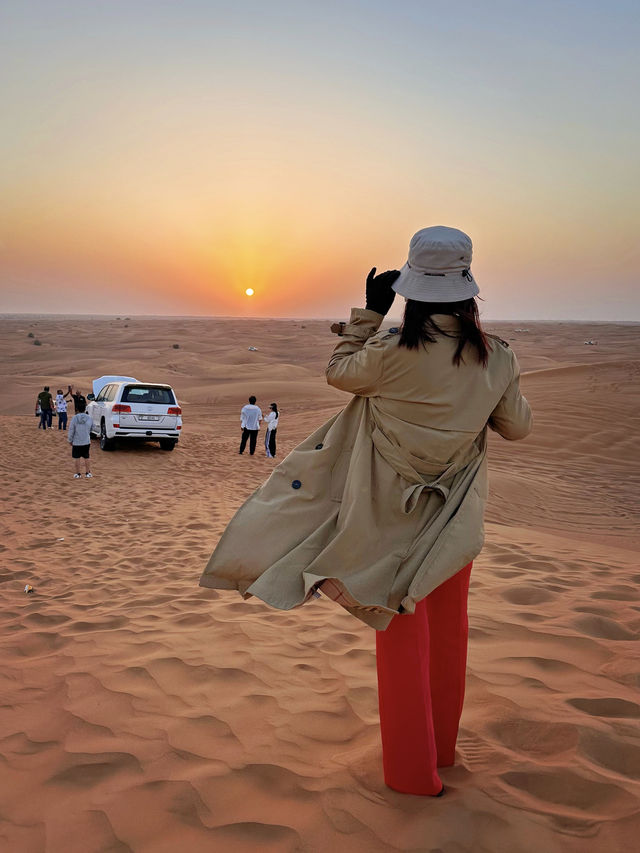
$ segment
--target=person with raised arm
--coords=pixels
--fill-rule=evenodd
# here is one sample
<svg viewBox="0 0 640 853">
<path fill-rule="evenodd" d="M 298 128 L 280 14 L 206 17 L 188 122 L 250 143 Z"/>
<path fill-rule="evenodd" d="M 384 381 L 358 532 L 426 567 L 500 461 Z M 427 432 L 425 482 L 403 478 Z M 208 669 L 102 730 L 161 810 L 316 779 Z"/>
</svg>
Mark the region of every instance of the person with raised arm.
<svg viewBox="0 0 640 853">
<path fill-rule="evenodd" d="M 479 290 L 471 270 L 472 241 L 456 228 L 437 226 L 419 230 L 410 241 L 408 259 L 402 270 L 368 273 L 365 307 L 352 309 L 350 321 L 332 326 L 340 337 L 326 368 L 327 383 L 352 395 L 349 404 L 290 453 L 232 518 L 201 577 L 202 587 L 237 590 L 283 610 L 294 608 L 321 592 L 376 630 L 376 650 L 384 780 L 390 788 L 414 795 L 439 796 L 445 791 L 438 769 L 452 765 L 464 696 L 468 632 L 467 599 L 472 562 L 483 546 L 483 519 L 487 493 L 487 429 L 492 429 L 507 440 L 523 439 L 532 429 L 531 409 L 520 391 L 518 361 L 507 343 L 483 331 L 476 301 Z M 406 299 L 400 328 L 379 329 L 397 293 Z"/>
</svg>

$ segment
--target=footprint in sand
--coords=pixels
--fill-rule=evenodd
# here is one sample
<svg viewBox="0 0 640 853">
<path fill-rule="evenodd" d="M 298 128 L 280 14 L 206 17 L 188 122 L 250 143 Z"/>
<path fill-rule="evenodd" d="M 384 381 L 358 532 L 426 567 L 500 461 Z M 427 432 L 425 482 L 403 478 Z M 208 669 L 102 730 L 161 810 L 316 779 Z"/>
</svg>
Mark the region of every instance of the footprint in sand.
<svg viewBox="0 0 640 853">
<path fill-rule="evenodd" d="M 606 769 L 614 772 L 626 778 L 640 780 L 640 746 L 632 743 L 627 739 L 612 736 L 600 731 L 589 730 L 583 732 L 580 737 L 581 751 L 596 764 Z"/>
<path fill-rule="evenodd" d="M 559 754 L 568 750 L 572 750 L 578 742 L 578 731 L 575 726 L 559 723 L 550 723 L 538 720 L 517 718 L 493 724 L 489 729 L 499 743 L 518 754 L 523 753 L 534 756 L 546 757 Z"/>
<path fill-rule="evenodd" d="M 226 847 L 236 849 L 258 848 L 276 850 L 303 850 L 303 842 L 301 836 L 292 828 L 287 826 L 269 823 L 238 821 L 239 822 L 218 826 L 207 830 L 208 834 L 212 841 L 211 849 L 215 849 L 216 842 L 222 850 Z"/>
<path fill-rule="evenodd" d="M 613 640 L 637 640 L 637 635 L 619 623 L 600 615 L 584 615 L 573 620 L 573 625 L 583 633 L 592 637 Z"/>
<path fill-rule="evenodd" d="M 463 765 L 473 770 L 477 770 L 494 766 L 496 762 L 496 750 L 493 745 L 483 740 L 477 735 L 472 734 L 459 736 L 457 742 L 457 749 L 461 756 Z"/>
<path fill-rule="evenodd" d="M 503 782 L 540 804 L 536 810 L 564 817 L 588 816 L 590 820 L 597 819 L 609 819 L 634 813 L 637 809 L 636 798 L 621 788 L 608 782 L 593 781 L 567 769 L 553 768 L 548 770 L 531 769 L 526 772 L 514 771 L 505 773 L 500 776 Z"/>
<path fill-rule="evenodd" d="M 345 701 L 338 713 L 334 712 L 318 710 L 314 711 L 299 712 L 291 719 L 290 728 L 298 735 L 313 741 L 324 743 L 346 743 L 351 741 L 355 735 L 365 729 L 362 721 Z"/>
<path fill-rule="evenodd" d="M 513 614 L 523 621 L 533 623 L 546 621 L 548 619 L 548 615 L 529 611 L 523 611 L 521 612 L 517 612 Z"/>
<path fill-rule="evenodd" d="M 625 586 L 619 586 L 617 587 L 612 587 L 605 591 L 599 591 L 595 592 L 590 595 L 591 599 L 618 601 L 634 601 L 638 600 L 638 592 L 636 588 Z"/>
<path fill-rule="evenodd" d="M 555 597 L 546 590 L 538 588 L 534 586 L 524 584 L 512 587 L 502 592 L 502 598 L 510 603 L 520 605 L 534 605 L 550 601 Z"/>
<path fill-rule="evenodd" d="M 599 698 L 595 699 L 581 698 L 568 699 L 567 703 L 578 709 L 590 715 L 609 718 L 614 718 L 635 719 L 640 718 L 640 705 L 630 701 L 622 699 L 610 697 L 611 698 Z"/>
<path fill-rule="evenodd" d="M 103 780 L 123 772 L 130 773 L 142 773 L 142 768 L 138 759 L 131 753 L 111 752 L 109 753 L 75 753 L 69 756 L 69 766 L 65 769 L 54 774 L 48 781 L 52 784 L 58 783 L 73 787 L 85 789 L 100 784 Z"/>
</svg>

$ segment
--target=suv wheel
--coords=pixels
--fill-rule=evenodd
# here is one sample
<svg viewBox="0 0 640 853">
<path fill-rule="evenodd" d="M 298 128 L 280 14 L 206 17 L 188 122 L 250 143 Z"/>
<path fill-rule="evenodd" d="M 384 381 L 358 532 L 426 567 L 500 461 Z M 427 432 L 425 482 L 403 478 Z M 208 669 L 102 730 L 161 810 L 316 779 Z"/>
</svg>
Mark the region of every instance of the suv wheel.
<svg viewBox="0 0 640 853">
<path fill-rule="evenodd" d="M 100 434 L 100 446 L 101 450 L 106 451 L 110 451 L 114 450 L 115 444 L 115 440 L 107 438 L 106 429 L 104 419 L 101 423 Z"/>
<path fill-rule="evenodd" d="M 169 451 L 173 450 L 177 442 L 173 439 L 160 439 L 159 443 L 162 450 Z"/>
</svg>

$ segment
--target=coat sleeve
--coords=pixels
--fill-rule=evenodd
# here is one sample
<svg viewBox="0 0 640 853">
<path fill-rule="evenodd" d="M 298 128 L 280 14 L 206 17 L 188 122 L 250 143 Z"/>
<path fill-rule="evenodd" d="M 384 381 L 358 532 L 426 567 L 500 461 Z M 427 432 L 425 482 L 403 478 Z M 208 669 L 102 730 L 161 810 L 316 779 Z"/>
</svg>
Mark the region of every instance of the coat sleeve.
<svg viewBox="0 0 640 853">
<path fill-rule="evenodd" d="M 350 322 L 343 327 L 340 340 L 333 353 L 326 369 L 326 376 L 328 384 L 345 391 L 362 396 L 372 395 L 383 371 L 383 346 L 377 339 L 367 344 L 368 339 L 376 333 L 384 318 L 382 314 L 366 309 L 352 308 Z"/>
<path fill-rule="evenodd" d="M 76 426 L 76 422 L 75 417 L 71 419 L 68 430 L 68 439 L 69 443 L 73 443 L 73 440 L 75 436 Z"/>
<path fill-rule="evenodd" d="M 497 432 L 504 438 L 510 440 L 524 439 L 531 431 L 533 421 L 530 407 L 526 399 L 521 393 L 519 383 L 520 370 L 515 354 L 512 353 L 512 378 L 504 394 L 491 414 L 488 423 L 491 429 Z"/>
</svg>

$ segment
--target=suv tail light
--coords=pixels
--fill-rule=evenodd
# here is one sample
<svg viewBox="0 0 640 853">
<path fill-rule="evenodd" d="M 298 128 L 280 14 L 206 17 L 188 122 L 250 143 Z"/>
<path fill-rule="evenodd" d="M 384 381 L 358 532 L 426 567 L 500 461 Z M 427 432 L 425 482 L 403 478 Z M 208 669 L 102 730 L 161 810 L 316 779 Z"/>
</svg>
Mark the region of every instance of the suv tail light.
<svg viewBox="0 0 640 853">
<path fill-rule="evenodd" d="M 130 413 L 132 408 L 128 405 L 122 404 L 115 404 L 112 408 L 112 413 Z"/>
<path fill-rule="evenodd" d="M 167 414 L 172 415 L 181 415 L 182 411 L 181 407 L 177 406 L 173 407 L 169 407 L 168 410 Z"/>
</svg>

